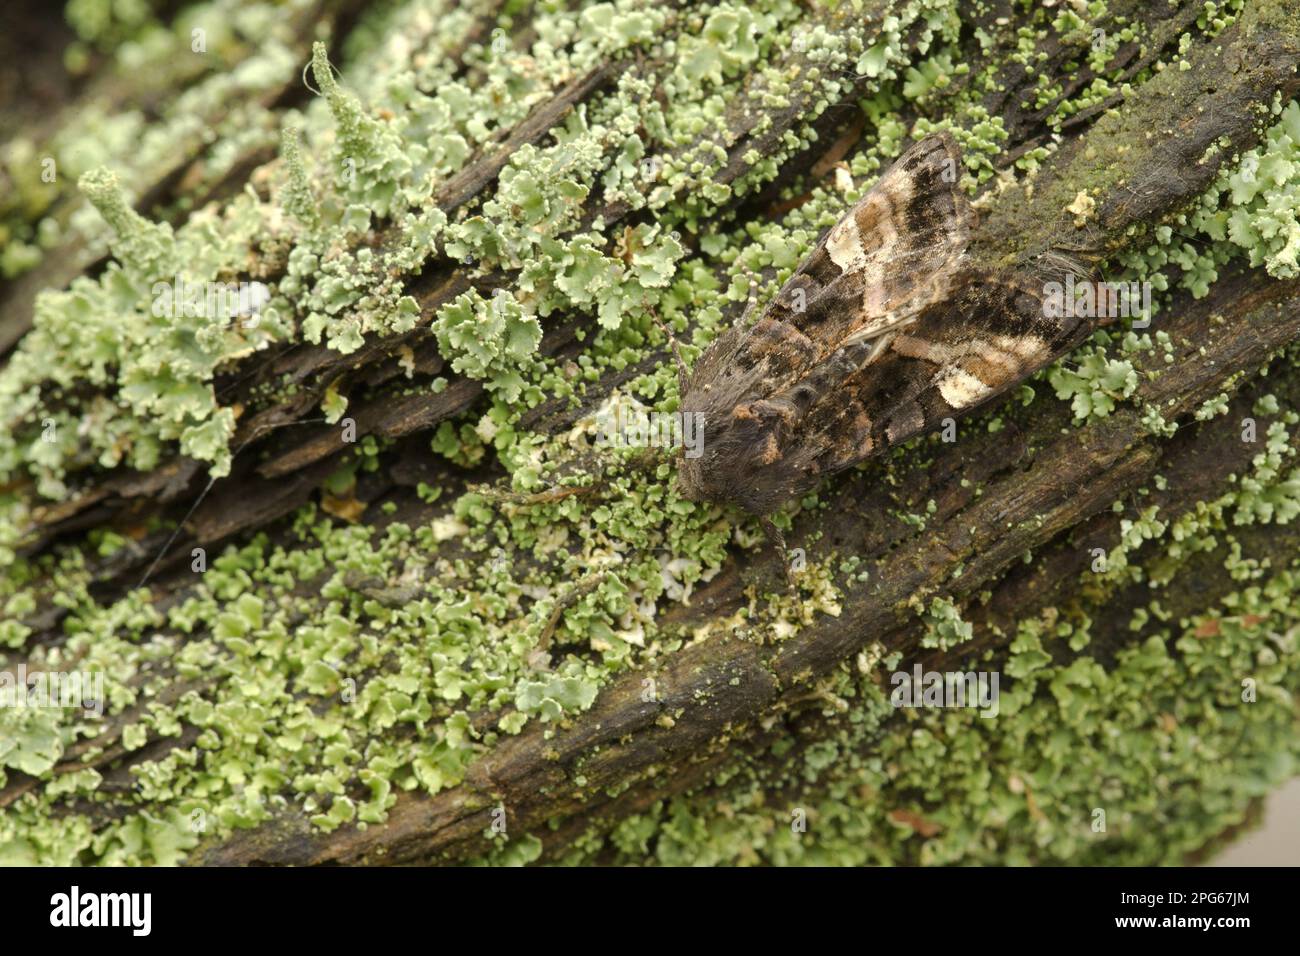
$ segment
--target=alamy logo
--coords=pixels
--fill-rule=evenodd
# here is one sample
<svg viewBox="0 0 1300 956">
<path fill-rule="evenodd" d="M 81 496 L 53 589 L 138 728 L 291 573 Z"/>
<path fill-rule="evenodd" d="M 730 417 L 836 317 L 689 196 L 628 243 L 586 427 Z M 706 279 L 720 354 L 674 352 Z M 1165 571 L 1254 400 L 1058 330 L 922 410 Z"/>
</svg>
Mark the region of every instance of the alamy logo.
<svg viewBox="0 0 1300 956">
<path fill-rule="evenodd" d="M 616 396 L 599 410 L 596 416 L 599 433 L 597 441 L 599 445 L 619 447 L 683 447 L 686 458 L 695 459 L 701 457 L 704 437 L 704 416 L 698 413 L 684 412 L 663 413 L 649 411 L 635 401 Z"/>
<path fill-rule="evenodd" d="M 271 298 L 270 287 L 258 281 L 233 283 L 205 282 L 188 282 L 179 274 L 172 282 L 155 282 L 151 289 L 153 297 L 152 314 L 156 317 L 244 318 L 243 326 L 254 329 L 260 321 L 262 308 Z"/>
<path fill-rule="evenodd" d="M 1076 282 L 1073 275 L 1068 275 L 1064 284 L 1055 281 L 1043 284 L 1043 315 L 1049 318 L 1071 317 L 1092 318 L 1134 318 L 1133 328 L 1146 328 L 1150 325 L 1151 305 L 1151 284 L 1147 282 L 1096 282 L 1088 280 Z"/>
<path fill-rule="evenodd" d="M 891 675 L 891 684 L 895 686 L 890 699 L 894 707 L 953 707 L 980 708 L 980 717 L 996 717 L 999 711 L 999 672 L 946 672 L 924 671 L 918 663 L 911 674 L 901 671 Z"/>
<path fill-rule="evenodd" d="M 135 936 L 148 936 L 151 931 L 151 893 L 81 893 L 78 886 L 72 885 L 70 893 L 55 893 L 51 898 L 50 925 L 56 927 L 131 927 Z"/>
<path fill-rule="evenodd" d="M 29 673 L 26 663 L 19 663 L 16 673 L 6 670 L 0 672 L 0 707 L 11 707 L 82 709 L 86 715 L 102 716 L 104 707 L 104 676 L 102 671 L 68 672 L 37 670 Z"/>
</svg>

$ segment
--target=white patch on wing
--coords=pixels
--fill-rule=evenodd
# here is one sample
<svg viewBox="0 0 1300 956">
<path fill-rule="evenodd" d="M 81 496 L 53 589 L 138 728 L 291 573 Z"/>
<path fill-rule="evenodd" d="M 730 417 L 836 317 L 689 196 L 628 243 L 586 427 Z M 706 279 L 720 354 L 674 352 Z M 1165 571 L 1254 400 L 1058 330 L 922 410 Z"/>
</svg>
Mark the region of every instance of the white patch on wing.
<svg viewBox="0 0 1300 956">
<path fill-rule="evenodd" d="M 950 368 L 943 373 L 937 383 L 941 395 L 948 404 L 955 408 L 964 408 L 974 404 L 990 392 L 992 388 L 977 377 L 959 368 Z"/>
<path fill-rule="evenodd" d="M 831 259 L 844 273 L 849 274 L 861 271 L 865 265 L 865 257 L 859 232 L 854 215 L 850 211 L 832 230 L 827 240 L 826 250 Z"/>
</svg>

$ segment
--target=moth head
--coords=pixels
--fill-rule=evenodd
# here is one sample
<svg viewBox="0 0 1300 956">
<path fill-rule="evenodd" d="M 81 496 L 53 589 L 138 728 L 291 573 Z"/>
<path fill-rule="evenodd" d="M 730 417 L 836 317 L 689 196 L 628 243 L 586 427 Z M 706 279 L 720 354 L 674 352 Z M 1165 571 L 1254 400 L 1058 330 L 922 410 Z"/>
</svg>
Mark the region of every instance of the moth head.
<svg viewBox="0 0 1300 956">
<path fill-rule="evenodd" d="M 736 506 L 754 514 L 766 514 L 776 509 L 792 492 L 791 467 L 783 458 L 784 436 L 790 411 L 772 400 L 758 400 L 741 404 L 710 419 L 697 456 L 682 453 L 678 460 L 678 493 L 688 500 L 707 501 Z"/>
</svg>

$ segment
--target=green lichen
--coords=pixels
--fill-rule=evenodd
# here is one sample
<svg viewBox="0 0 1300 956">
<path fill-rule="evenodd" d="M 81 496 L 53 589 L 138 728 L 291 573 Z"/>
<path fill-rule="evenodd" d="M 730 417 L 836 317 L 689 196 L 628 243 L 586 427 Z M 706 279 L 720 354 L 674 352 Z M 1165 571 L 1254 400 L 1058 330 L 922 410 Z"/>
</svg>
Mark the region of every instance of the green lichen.
<svg viewBox="0 0 1300 956">
<path fill-rule="evenodd" d="M 792 774 L 779 783 L 745 771 L 712 798 L 728 807 L 721 815 L 689 797 L 674 797 L 620 823 L 607 840 L 620 862 L 801 865 L 1182 863 L 1213 835 L 1245 821 L 1251 801 L 1294 774 L 1299 754 L 1294 736 L 1295 642 L 1300 631 L 1296 570 L 1287 570 L 1222 600 L 1221 606 L 1124 650 L 1110 669 L 1083 655 L 1059 665 L 1042 649 L 1054 630 L 1045 619 L 1021 621 L 1012 644 L 997 717 L 986 720 L 970 709 L 921 710 L 907 728 L 891 730 L 887 697 L 872 680 L 841 675 L 834 692 L 851 702 L 851 718 L 841 721 L 830 760 L 806 758 L 807 779 Z M 806 827 L 792 827 L 792 811 L 802 812 Z"/>
<path fill-rule="evenodd" d="M 933 598 L 924 616 L 925 630 L 921 640 L 921 646 L 946 651 L 971 639 L 973 632 L 973 627 L 962 619 L 959 609 L 948 600 L 940 598 Z"/>
<path fill-rule="evenodd" d="M 1103 417 L 1115 409 L 1116 403 L 1130 397 L 1138 387 L 1138 374 L 1129 360 L 1108 358 L 1101 347 L 1082 349 L 1054 368 L 1048 376 L 1058 398 L 1070 401 L 1076 421 L 1085 421 L 1091 418 Z"/>
</svg>

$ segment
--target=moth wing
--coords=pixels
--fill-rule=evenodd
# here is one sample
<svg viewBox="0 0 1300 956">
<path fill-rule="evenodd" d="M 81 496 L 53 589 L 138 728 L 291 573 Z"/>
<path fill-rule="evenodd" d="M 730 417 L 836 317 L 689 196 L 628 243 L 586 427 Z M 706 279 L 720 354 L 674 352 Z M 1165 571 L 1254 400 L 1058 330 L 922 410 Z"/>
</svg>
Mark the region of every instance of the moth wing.
<svg viewBox="0 0 1300 956">
<path fill-rule="evenodd" d="M 874 341 L 872 355 L 849 374 L 819 390 L 828 400 L 812 402 L 799 426 L 806 437 L 796 455 L 798 467 L 819 476 L 835 472 L 901 443 L 947 418 L 960 416 L 995 397 L 1049 363 L 1071 343 L 1078 320 L 1045 315 L 1041 293 L 1024 277 L 1004 274 L 967 274 L 959 278 L 950 300 L 931 304 L 911 324 Z"/>
<path fill-rule="evenodd" d="M 688 388 L 689 406 L 717 414 L 784 389 L 846 346 L 862 344 L 912 320 L 927 304 L 948 296 L 953 276 L 962 263 L 973 220 L 969 204 L 957 187 L 961 156 L 949 133 L 940 133 L 921 140 L 903 154 L 862 199 L 826 234 L 752 328 L 739 325 L 709 346 L 693 373 Z M 842 355 L 831 369 L 823 369 L 822 378 L 852 371 Z M 871 350 L 855 350 L 850 357 L 857 362 Z M 707 383 L 709 395 L 699 394 Z"/>
<path fill-rule="evenodd" d="M 679 478 L 687 496 L 697 500 L 725 500 L 762 515 L 828 473 L 844 468 L 939 421 L 928 411 L 978 404 L 1051 358 L 1037 338 L 1014 338 L 1032 328 L 1042 303 L 1015 283 L 990 277 L 970 282 L 965 258 L 974 216 L 957 183 L 961 157 L 951 137 L 942 133 L 913 145 L 826 235 L 752 328 L 739 325 L 707 349 L 681 398 L 681 411 L 703 415 L 708 436 L 702 458 L 682 461 Z M 971 355 L 947 349 L 974 342 Z"/>
<path fill-rule="evenodd" d="M 908 322 L 929 304 L 949 296 L 954 275 L 961 269 L 975 216 L 958 185 L 961 168 L 960 152 L 949 134 L 941 133 L 924 138 L 903 154 L 853 208 L 830 230 L 780 292 L 764 317 L 790 325 L 819 346 L 822 358 L 841 347 L 877 337 Z"/>
</svg>

